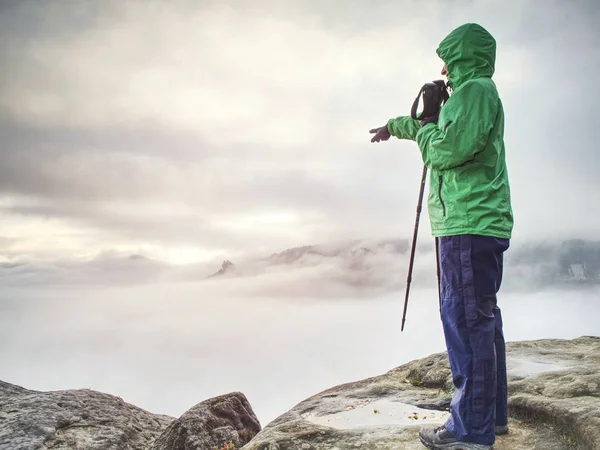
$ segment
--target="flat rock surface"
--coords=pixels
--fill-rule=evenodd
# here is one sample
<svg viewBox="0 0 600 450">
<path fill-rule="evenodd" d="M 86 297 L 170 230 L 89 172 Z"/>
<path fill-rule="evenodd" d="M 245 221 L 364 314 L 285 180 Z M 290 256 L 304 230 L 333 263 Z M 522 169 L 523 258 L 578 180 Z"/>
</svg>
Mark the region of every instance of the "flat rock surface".
<svg viewBox="0 0 600 450">
<path fill-rule="evenodd" d="M 310 450 L 379 449 L 424 449 L 418 438 L 418 429 L 425 423 L 443 423 L 447 417 L 453 389 L 446 353 L 439 353 L 426 358 L 408 363 L 379 376 L 334 387 L 305 400 L 266 426 L 245 446 L 242 450 L 280 450 L 297 449 Z M 509 434 L 497 437 L 494 450 L 537 450 L 600 449 L 600 337 L 582 337 L 574 340 L 543 340 L 507 343 L 507 361 L 509 381 Z"/>
</svg>

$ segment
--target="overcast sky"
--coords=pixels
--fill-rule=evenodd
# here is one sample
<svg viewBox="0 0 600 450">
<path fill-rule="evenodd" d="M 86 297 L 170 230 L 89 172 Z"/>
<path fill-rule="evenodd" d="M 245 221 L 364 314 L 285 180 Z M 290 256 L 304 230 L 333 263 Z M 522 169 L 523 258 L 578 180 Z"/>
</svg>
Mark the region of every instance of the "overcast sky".
<svg viewBox="0 0 600 450">
<path fill-rule="evenodd" d="M 32 258 L 87 257 L 108 249 L 142 253 L 178 263 L 220 255 L 234 258 L 241 253 L 279 251 L 291 246 L 354 238 L 411 237 L 422 165 L 416 143 L 396 140 L 371 145 L 368 130 L 407 113 L 422 83 L 440 78 L 441 62 L 434 52 L 440 40 L 455 27 L 470 20 L 484 25 L 498 41 L 496 81 L 506 109 L 506 142 L 515 216 L 515 241 L 552 236 L 591 236 L 600 227 L 596 81 L 600 64 L 600 7 L 596 1 L 531 1 L 290 1 L 0 1 L 0 260 Z M 430 237 L 425 208 L 421 236 Z"/>
</svg>

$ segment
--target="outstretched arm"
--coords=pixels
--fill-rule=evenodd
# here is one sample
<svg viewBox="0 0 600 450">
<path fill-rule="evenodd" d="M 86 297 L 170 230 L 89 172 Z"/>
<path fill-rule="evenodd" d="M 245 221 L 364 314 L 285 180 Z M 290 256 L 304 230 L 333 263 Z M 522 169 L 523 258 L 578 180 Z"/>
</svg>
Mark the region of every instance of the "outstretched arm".
<svg viewBox="0 0 600 450">
<path fill-rule="evenodd" d="M 374 142 L 387 141 L 392 135 L 400 139 L 408 139 L 414 141 L 420 126 L 420 122 L 418 120 L 414 120 L 409 116 L 401 116 L 390 120 L 389 120 L 386 125 L 376 128 L 370 130 L 370 133 L 374 134 L 370 142 Z"/>
<path fill-rule="evenodd" d="M 389 120 L 387 125 L 391 135 L 399 139 L 406 139 L 414 141 L 418 132 L 420 128 L 420 121 L 413 119 L 409 116 L 401 116 Z"/>
</svg>

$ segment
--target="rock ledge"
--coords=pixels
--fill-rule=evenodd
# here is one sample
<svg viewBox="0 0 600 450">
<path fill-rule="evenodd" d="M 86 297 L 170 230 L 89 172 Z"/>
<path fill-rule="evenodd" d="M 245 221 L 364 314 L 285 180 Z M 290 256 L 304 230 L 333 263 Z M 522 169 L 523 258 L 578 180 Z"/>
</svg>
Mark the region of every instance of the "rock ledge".
<svg viewBox="0 0 600 450">
<path fill-rule="evenodd" d="M 306 450 L 379 449 L 424 449 L 418 438 L 418 430 L 423 423 L 443 423 L 446 419 L 453 389 L 446 353 L 438 353 L 423 359 L 410 362 L 379 376 L 334 387 L 305 400 L 266 426 L 242 450 L 282 450 L 301 449 Z M 509 377 L 509 395 L 510 433 L 497 438 L 494 448 L 498 450 L 537 450 L 600 449 L 600 338 L 586 336 L 572 340 L 541 340 L 507 343 L 507 361 Z"/>
</svg>

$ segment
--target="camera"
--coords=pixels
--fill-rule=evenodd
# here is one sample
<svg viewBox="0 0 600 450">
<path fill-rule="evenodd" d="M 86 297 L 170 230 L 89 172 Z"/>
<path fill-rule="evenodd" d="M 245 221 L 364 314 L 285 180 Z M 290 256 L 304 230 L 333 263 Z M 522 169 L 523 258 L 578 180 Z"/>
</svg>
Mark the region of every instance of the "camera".
<svg viewBox="0 0 600 450">
<path fill-rule="evenodd" d="M 437 80 L 426 84 L 422 87 L 411 108 L 411 117 L 416 120 L 422 120 L 433 117 L 438 115 L 442 105 L 449 99 L 449 95 L 448 91 L 449 85 L 442 80 Z M 423 99 L 423 110 L 418 116 L 417 113 L 421 98 Z"/>
</svg>

